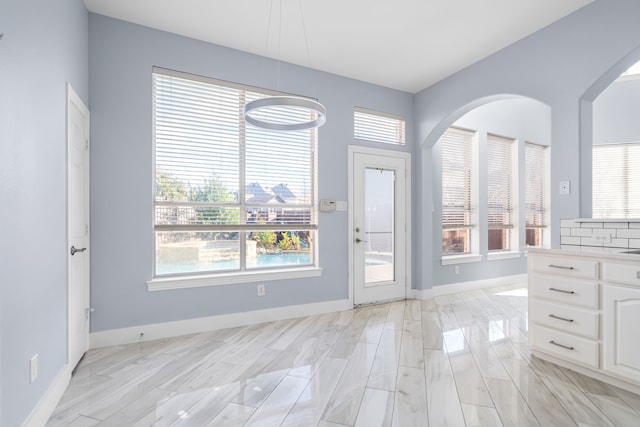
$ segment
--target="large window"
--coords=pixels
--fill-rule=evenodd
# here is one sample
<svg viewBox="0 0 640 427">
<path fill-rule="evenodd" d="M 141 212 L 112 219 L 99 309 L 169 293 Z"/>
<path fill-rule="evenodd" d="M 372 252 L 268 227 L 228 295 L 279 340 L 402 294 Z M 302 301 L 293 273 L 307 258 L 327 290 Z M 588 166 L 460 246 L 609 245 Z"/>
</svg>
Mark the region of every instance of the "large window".
<svg viewBox="0 0 640 427">
<path fill-rule="evenodd" d="M 316 202 L 316 150 L 317 130 L 282 132 L 265 131 L 246 124 L 241 111 L 245 103 L 274 93 L 258 89 L 162 69 L 153 68 L 153 119 L 155 146 L 155 191 L 154 198 L 155 276 L 289 268 L 315 264 Z M 295 116 L 304 121 L 311 119 L 307 110 L 283 109 L 269 119 L 274 120 L 284 115 Z"/>
<path fill-rule="evenodd" d="M 359 107 L 355 107 L 354 112 L 354 138 L 357 140 L 363 140 L 400 145 L 405 145 L 405 120 L 395 115 L 375 111 Z"/>
<path fill-rule="evenodd" d="M 597 218 L 640 218 L 640 142 L 629 143 L 601 145 L 593 145 L 592 192 L 592 217 Z"/>
<path fill-rule="evenodd" d="M 487 180 L 488 200 L 487 208 L 488 212 L 488 251 L 506 251 L 511 249 L 512 241 L 518 241 L 512 238 L 512 231 L 514 227 L 514 172 L 515 168 L 514 161 L 514 154 L 515 140 L 487 134 L 487 166 L 488 176 Z"/>
<path fill-rule="evenodd" d="M 471 231 L 473 224 L 474 213 L 472 204 L 473 162 L 473 148 L 474 132 L 458 128 L 450 127 L 442 136 L 439 141 L 441 146 L 442 166 L 442 250 L 444 255 L 465 254 L 472 252 Z"/>
<path fill-rule="evenodd" d="M 526 233 L 525 242 L 527 246 L 543 246 L 544 242 L 544 232 L 547 226 L 547 186 L 546 179 L 548 167 L 547 160 L 547 153 L 548 147 L 543 146 L 532 143 L 525 143 L 525 199 Z"/>
</svg>

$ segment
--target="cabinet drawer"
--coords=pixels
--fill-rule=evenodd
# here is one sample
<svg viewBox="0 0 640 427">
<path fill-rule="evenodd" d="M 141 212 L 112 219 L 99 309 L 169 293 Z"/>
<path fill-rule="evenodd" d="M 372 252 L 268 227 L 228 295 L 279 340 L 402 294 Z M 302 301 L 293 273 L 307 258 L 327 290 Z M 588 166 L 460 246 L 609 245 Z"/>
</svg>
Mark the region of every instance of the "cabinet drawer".
<svg viewBox="0 0 640 427">
<path fill-rule="evenodd" d="M 533 270 L 538 272 L 556 274 L 566 276 L 597 279 L 598 269 L 598 261 L 587 259 L 579 259 L 558 257 L 542 256 L 537 255 L 531 258 Z"/>
<path fill-rule="evenodd" d="M 555 301 L 573 305 L 577 305 L 597 309 L 599 305 L 598 283 L 594 282 L 590 282 L 586 280 L 563 278 L 555 276 L 538 274 L 534 274 L 529 278 L 530 284 L 529 288 L 533 295 Z"/>
<path fill-rule="evenodd" d="M 604 281 L 635 285 L 640 286 L 640 264 L 620 264 L 607 262 L 602 264 L 602 277 Z"/>
<path fill-rule="evenodd" d="M 536 323 L 547 327 L 592 339 L 598 340 L 599 330 L 599 316 L 597 312 L 576 308 L 568 306 L 555 304 L 543 301 L 532 299 L 529 306 L 529 318 Z"/>
<path fill-rule="evenodd" d="M 574 336 L 570 334 L 557 331 L 536 325 L 532 329 L 529 334 L 530 344 L 532 348 L 558 357 L 568 361 L 572 361 L 587 366 L 594 368 L 598 368 L 599 360 L 599 351 L 597 342 Z"/>
</svg>

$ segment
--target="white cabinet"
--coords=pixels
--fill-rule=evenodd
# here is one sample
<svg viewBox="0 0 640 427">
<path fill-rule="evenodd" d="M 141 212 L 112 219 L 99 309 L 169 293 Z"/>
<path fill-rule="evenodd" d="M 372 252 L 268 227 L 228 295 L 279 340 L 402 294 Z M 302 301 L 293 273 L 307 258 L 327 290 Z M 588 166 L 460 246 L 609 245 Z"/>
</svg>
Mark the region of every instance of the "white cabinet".
<svg viewBox="0 0 640 427">
<path fill-rule="evenodd" d="M 529 344 L 534 355 L 637 393 L 640 392 L 640 259 L 612 255 L 602 256 L 595 254 L 567 254 L 563 251 L 538 251 L 529 251 L 528 273 L 529 287 Z"/>
<path fill-rule="evenodd" d="M 529 254 L 529 344 L 534 350 L 591 368 L 599 368 L 599 309 L 598 262 L 591 259 L 587 259 Z"/>
<path fill-rule="evenodd" d="M 602 342 L 603 346 L 603 369 L 615 375 L 631 379 L 640 383 L 640 287 L 612 284 L 608 281 L 624 284 L 634 284 L 639 281 L 640 266 L 625 264 L 603 263 L 603 280 L 607 280 L 603 286 L 603 300 L 602 304 L 603 320 Z"/>
</svg>

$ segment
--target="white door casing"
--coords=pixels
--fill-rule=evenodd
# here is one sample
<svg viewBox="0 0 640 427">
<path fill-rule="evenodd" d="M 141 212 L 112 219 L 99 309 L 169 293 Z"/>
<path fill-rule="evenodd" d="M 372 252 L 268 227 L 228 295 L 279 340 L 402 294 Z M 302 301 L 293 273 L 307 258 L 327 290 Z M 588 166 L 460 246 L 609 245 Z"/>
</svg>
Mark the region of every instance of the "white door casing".
<svg viewBox="0 0 640 427">
<path fill-rule="evenodd" d="M 350 298 L 355 305 L 369 304 L 406 298 L 410 289 L 410 253 L 411 243 L 410 210 L 410 157 L 409 153 L 353 146 L 349 146 L 349 232 Z"/>
<path fill-rule="evenodd" d="M 70 85 L 67 85 L 67 245 L 67 357 L 67 362 L 72 370 L 89 347 L 90 287 L 90 254 L 89 179 L 89 126 L 90 122 L 89 111 Z"/>
</svg>

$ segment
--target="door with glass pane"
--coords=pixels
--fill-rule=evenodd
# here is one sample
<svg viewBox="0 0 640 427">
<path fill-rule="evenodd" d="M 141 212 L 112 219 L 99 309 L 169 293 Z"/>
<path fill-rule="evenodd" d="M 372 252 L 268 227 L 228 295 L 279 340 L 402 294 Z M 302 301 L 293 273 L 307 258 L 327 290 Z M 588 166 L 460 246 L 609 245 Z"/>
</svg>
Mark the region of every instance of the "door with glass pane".
<svg viewBox="0 0 640 427">
<path fill-rule="evenodd" d="M 406 230 L 406 216 L 407 186 L 405 174 L 407 158 L 355 152 L 352 158 L 352 197 L 353 201 L 352 218 L 352 234 L 353 288 L 354 304 L 366 304 L 406 298 L 407 241 Z"/>
</svg>

